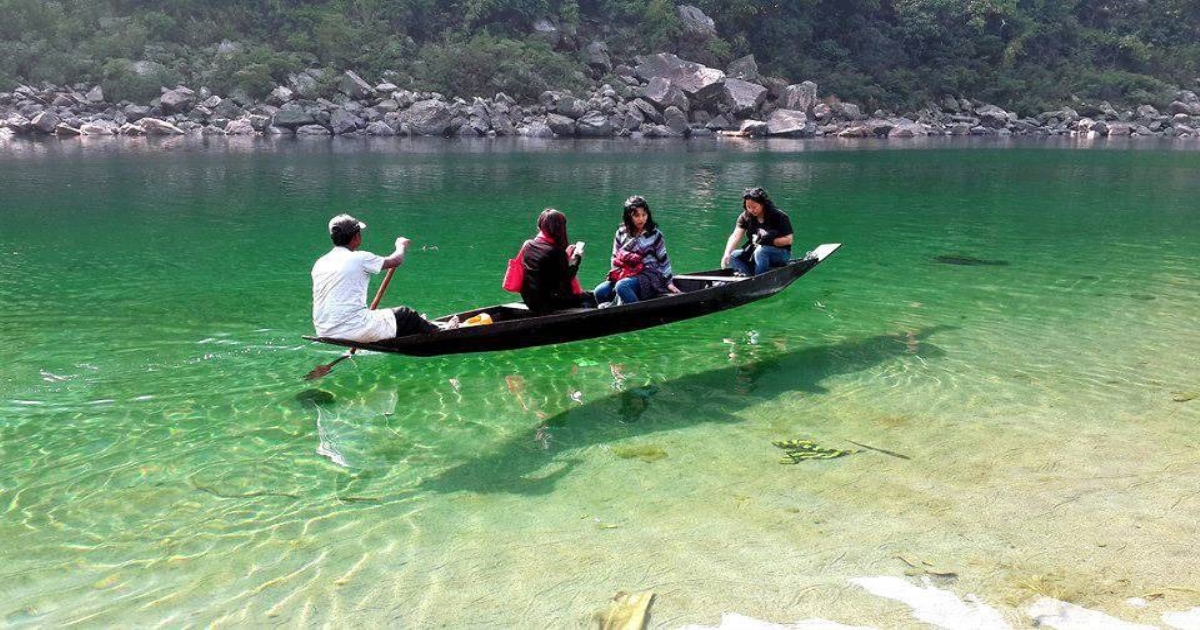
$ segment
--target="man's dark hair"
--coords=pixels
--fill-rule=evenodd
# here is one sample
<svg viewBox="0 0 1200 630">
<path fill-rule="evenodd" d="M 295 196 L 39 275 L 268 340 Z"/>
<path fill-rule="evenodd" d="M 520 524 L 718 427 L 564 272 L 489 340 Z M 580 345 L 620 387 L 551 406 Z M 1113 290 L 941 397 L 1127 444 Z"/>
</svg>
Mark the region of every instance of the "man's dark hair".
<svg viewBox="0 0 1200 630">
<path fill-rule="evenodd" d="M 358 222 L 352 219 L 348 219 L 340 222 L 331 227 L 330 236 L 332 241 L 335 246 L 347 246 L 353 241 L 354 237 L 360 233 L 361 229 Z"/>
</svg>

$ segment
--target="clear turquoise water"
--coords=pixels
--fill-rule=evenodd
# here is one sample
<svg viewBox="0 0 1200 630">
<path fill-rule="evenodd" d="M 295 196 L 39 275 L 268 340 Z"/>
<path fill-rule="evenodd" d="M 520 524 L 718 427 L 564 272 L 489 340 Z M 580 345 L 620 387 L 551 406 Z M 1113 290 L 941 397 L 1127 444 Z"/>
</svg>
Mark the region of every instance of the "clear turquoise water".
<svg viewBox="0 0 1200 630">
<path fill-rule="evenodd" d="M 899 556 L 955 570 L 937 583 L 996 605 L 1016 622 L 1021 604 L 1042 593 L 1153 623 L 1160 612 L 1198 606 L 1195 543 L 1200 530 L 1200 366 L 1200 153 L 1185 145 L 927 144 L 348 141 L 281 142 L 110 140 L 0 146 L 0 567 L 0 620 L 16 625 L 390 624 L 404 626 L 580 626 L 619 589 L 654 589 L 653 624 L 716 623 L 724 610 L 779 622 L 814 617 L 891 627 L 912 623 L 848 584 L 853 576 L 919 574 Z M 365 247 L 383 253 L 396 235 L 412 237 L 416 249 L 384 299 L 438 314 L 511 299 L 498 286 L 505 265 L 545 205 L 567 212 L 572 239 L 591 242 L 583 275 L 599 282 L 622 199 L 635 192 L 649 198 L 679 271 L 714 267 L 746 185 L 764 185 L 794 219 L 799 250 L 825 242 L 845 243 L 841 251 L 778 298 L 719 315 L 621 337 L 506 353 L 426 359 L 364 354 L 313 386 L 300 377 L 338 351 L 309 344 L 309 266 L 328 247 L 323 224 L 335 212 L 352 211 L 368 222 Z M 910 459 L 867 450 L 835 460 L 783 466 L 772 441 L 794 437 L 852 450 L 851 439 Z M 1122 601 L 1154 592 L 1150 607 L 1129 611 Z M 938 256 L 969 257 L 1003 264 L 949 265 Z"/>
</svg>

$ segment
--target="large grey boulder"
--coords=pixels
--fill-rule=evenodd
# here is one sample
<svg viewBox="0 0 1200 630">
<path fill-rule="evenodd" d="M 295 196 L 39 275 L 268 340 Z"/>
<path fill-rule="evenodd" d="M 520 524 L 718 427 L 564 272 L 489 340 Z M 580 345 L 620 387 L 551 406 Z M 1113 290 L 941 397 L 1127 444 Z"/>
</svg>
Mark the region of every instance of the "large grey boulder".
<svg viewBox="0 0 1200 630">
<path fill-rule="evenodd" d="M 541 121 L 532 121 L 529 125 L 521 127 L 517 130 L 519 135 L 534 138 L 549 138 L 555 135 L 551 128 Z"/>
<path fill-rule="evenodd" d="M 231 119 L 239 118 L 245 116 L 247 112 L 232 99 L 225 99 L 220 101 L 218 105 L 212 109 L 212 115 L 216 117 Z"/>
<path fill-rule="evenodd" d="M 609 117 L 616 135 L 624 135 L 630 133 L 639 129 L 644 120 L 640 112 L 635 109 L 623 108 Z"/>
<path fill-rule="evenodd" d="M 570 95 L 563 95 L 549 108 L 552 112 L 574 119 L 578 119 L 588 112 L 588 103 L 580 99 Z"/>
<path fill-rule="evenodd" d="M 114 122 L 107 120 L 97 120 L 85 123 L 80 127 L 80 131 L 86 135 L 100 136 L 105 135 L 116 135 L 119 131 L 119 126 Z"/>
<path fill-rule="evenodd" d="M 1169 110 L 1172 115 L 1184 114 L 1190 116 L 1200 116 L 1200 102 L 1188 102 L 1180 100 L 1175 100 L 1170 105 Z"/>
<path fill-rule="evenodd" d="M 547 115 L 545 123 L 554 134 L 560 136 L 574 136 L 577 128 L 575 120 L 565 116 L 551 113 Z"/>
<path fill-rule="evenodd" d="M 1010 120 L 1009 112 L 995 105 L 988 104 L 977 108 L 974 110 L 980 121 L 983 126 L 994 128 L 1006 126 Z"/>
<path fill-rule="evenodd" d="M 894 127 L 888 132 L 887 137 L 892 138 L 908 138 L 928 136 L 929 132 L 925 126 L 911 121 L 904 121 Z"/>
<path fill-rule="evenodd" d="M 254 135 L 256 132 L 253 121 L 248 117 L 229 121 L 224 128 L 225 133 L 229 135 Z"/>
<path fill-rule="evenodd" d="M 352 113 L 342 108 L 338 108 L 333 111 L 330 118 L 330 127 L 334 135 L 341 135 L 349 133 L 359 129 L 362 125 L 361 119 Z"/>
<path fill-rule="evenodd" d="M 136 136 L 145 135 L 145 131 L 141 126 L 128 122 L 120 126 L 119 132 L 121 135 L 132 136 Z"/>
<path fill-rule="evenodd" d="M 315 98 L 319 95 L 320 87 L 317 77 L 321 74 L 319 71 L 306 71 L 289 76 L 289 87 L 299 98 L 310 99 Z"/>
<path fill-rule="evenodd" d="M 358 75 L 352 71 L 348 70 L 344 72 L 339 84 L 339 90 L 353 99 L 362 99 L 375 94 L 375 89 Z"/>
<path fill-rule="evenodd" d="M 576 131 L 577 135 L 584 137 L 607 137 L 612 135 L 612 125 L 609 117 L 602 112 L 593 109 L 577 120 L 577 126 Z"/>
<path fill-rule="evenodd" d="M 52 111 L 45 111 L 38 114 L 31 119 L 31 125 L 33 130 L 44 134 L 49 134 L 53 133 L 61 121 L 60 117 Z"/>
<path fill-rule="evenodd" d="M 375 121 L 367 125 L 365 132 L 371 136 L 392 136 L 396 135 L 395 129 L 383 121 Z"/>
<path fill-rule="evenodd" d="M 105 99 L 101 86 L 96 85 L 87 92 L 85 96 L 86 99 L 89 104 L 96 105 L 104 103 Z"/>
<path fill-rule="evenodd" d="M 145 134 L 150 135 L 182 135 L 185 133 L 183 129 L 173 124 L 157 118 L 148 118 L 140 119 L 139 125 Z"/>
<path fill-rule="evenodd" d="M 559 28 L 552 22 L 548 19 L 543 18 L 535 21 L 532 27 L 533 34 L 538 38 L 553 46 L 559 45 L 562 36 Z"/>
<path fill-rule="evenodd" d="M 1059 110 L 1044 112 L 1037 116 L 1037 119 L 1040 124 L 1047 124 L 1056 125 L 1062 123 L 1070 123 L 1078 121 L 1081 119 L 1080 113 L 1069 107 Z"/>
<path fill-rule="evenodd" d="M 385 115 L 389 113 L 399 111 L 401 107 L 398 101 L 393 98 L 388 98 L 382 100 L 371 108 L 381 115 Z"/>
<path fill-rule="evenodd" d="M 817 103 L 817 86 L 814 82 L 806 81 L 799 84 L 790 85 L 786 87 L 783 98 L 781 99 L 783 108 L 809 112 Z"/>
<path fill-rule="evenodd" d="M 740 79 L 727 78 L 724 82 L 720 105 L 720 109 L 737 117 L 747 117 L 753 114 L 765 101 L 769 91 L 763 86 Z"/>
<path fill-rule="evenodd" d="M 683 137 L 684 133 L 665 125 L 658 125 L 647 123 L 640 126 L 639 130 L 643 137 L 650 138 L 676 138 Z"/>
<path fill-rule="evenodd" d="M 491 122 L 492 130 L 499 135 L 516 135 L 518 131 L 509 112 L 495 112 L 491 118 Z"/>
<path fill-rule="evenodd" d="M 634 70 L 637 76 L 647 81 L 657 77 L 666 79 L 679 88 L 692 100 L 707 101 L 719 95 L 725 78 L 724 72 L 696 63 L 683 60 L 674 54 L 660 53 L 653 55 L 636 57 L 638 63 Z"/>
<path fill-rule="evenodd" d="M 27 118 L 17 113 L 12 113 L 0 125 L 5 128 L 12 130 L 15 134 L 22 135 L 30 133 L 33 128 L 31 121 Z"/>
<path fill-rule="evenodd" d="M 629 106 L 638 110 L 644 118 L 656 124 L 663 124 L 665 121 L 661 113 L 654 105 L 642 98 L 638 98 L 629 103 Z"/>
<path fill-rule="evenodd" d="M 768 135 L 773 136 L 800 137 L 811 137 L 815 135 L 816 125 L 808 121 L 806 112 L 798 110 L 780 109 L 772 113 L 766 122 Z"/>
<path fill-rule="evenodd" d="M 769 127 L 767 123 L 759 120 L 744 120 L 738 128 L 738 131 L 743 134 L 758 137 L 768 135 L 769 131 Z"/>
<path fill-rule="evenodd" d="M 740 79 L 751 82 L 756 82 L 760 81 L 758 66 L 754 55 L 750 54 L 735 60 L 730 63 L 726 71 L 727 78 L 733 78 Z"/>
<path fill-rule="evenodd" d="M 723 131 L 733 129 L 738 127 L 738 123 L 734 120 L 723 114 L 714 117 L 705 124 L 705 128 L 714 131 Z"/>
<path fill-rule="evenodd" d="M 833 104 L 829 107 L 831 116 L 835 118 L 851 121 L 859 120 L 863 118 L 861 111 L 858 105 L 852 103 L 842 102 L 838 102 Z M 816 112 L 817 107 L 814 105 L 814 112 Z"/>
<path fill-rule="evenodd" d="M 646 86 L 639 91 L 639 95 L 644 99 L 663 109 L 673 106 L 685 111 L 689 110 L 689 101 L 683 90 L 676 86 L 668 79 L 661 77 L 653 77 Z"/>
<path fill-rule="evenodd" d="M 414 103 L 403 115 L 404 122 L 411 130 L 414 135 L 424 135 L 428 136 L 445 135 L 450 131 L 454 113 L 448 104 L 443 101 L 431 98 Z"/>
<path fill-rule="evenodd" d="M 165 115 L 169 115 L 179 113 L 183 113 L 190 109 L 196 101 L 194 92 L 188 88 L 178 87 L 163 93 L 159 100 L 160 107 Z"/>
<path fill-rule="evenodd" d="M 689 5 L 679 5 L 676 10 L 683 25 L 684 34 L 696 37 L 707 37 L 716 36 L 716 30 L 714 20 L 706 15 L 702 10 L 697 7 Z"/>
<path fill-rule="evenodd" d="M 330 135 L 330 130 L 322 125 L 317 125 L 305 125 L 297 128 L 295 132 L 297 136 L 326 136 Z"/>
<path fill-rule="evenodd" d="M 293 90 L 285 86 L 277 86 L 265 99 L 267 103 L 276 106 L 280 106 L 293 100 L 296 96 Z"/>
<path fill-rule="evenodd" d="M 602 41 L 593 41 L 585 48 L 585 63 L 592 68 L 601 74 L 603 74 L 611 71 L 612 65 L 607 44 Z"/>
<path fill-rule="evenodd" d="M 1152 119 L 1157 117 L 1160 115 L 1157 109 L 1150 105 L 1143 105 L 1136 108 L 1136 116 L 1140 119 Z"/>
<path fill-rule="evenodd" d="M 317 124 L 318 120 L 313 112 L 295 103 L 289 103 L 285 105 L 273 116 L 271 124 L 273 126 L 293 130 L 301 126 Z"/>
<path fill-rule="evenodd" d="M 59 123 L 54 131 L 55 135 L 64 137 L 71 136 L 77 136 L 84 135 L 79 128 L 73 127 L 65 123 Z"/>
<path fill-rule="evenodd" d="M 680 135 L 686 135 L 690 127 L 687 115 L 683 111 L 676 107 L 669 107 L 664 112 L 664 117 L 666 121 L 665 126 L 669 128 Z"/>
</svg>

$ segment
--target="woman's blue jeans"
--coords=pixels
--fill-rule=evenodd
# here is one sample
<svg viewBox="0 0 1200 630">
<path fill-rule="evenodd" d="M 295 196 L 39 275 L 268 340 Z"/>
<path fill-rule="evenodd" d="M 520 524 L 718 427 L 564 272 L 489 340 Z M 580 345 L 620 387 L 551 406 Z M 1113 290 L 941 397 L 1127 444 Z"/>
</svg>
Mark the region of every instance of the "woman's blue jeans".
<svg viewBox="0 0 1200 630">
<path fill-rule="evenodd" d="M 622 279 L 614 283 L 610 281 L 603 282 L 595 288 L 594 292 L 597 303 L 609 302 L 613 297 L 614 291 L 618 299 L 618 304 L 626 304 L 638 302 L 638 296 L 637 291 L 639 283 L 636 277 Z"/>
<path fill-rule="evenodd" d="M 753 256 L 753 269 L 742 258 L 745 249 L 739 249 L 731 252 L 731 267 L 736 272 L 748 275 L 756 275 L 764 273 L 773 267 L 783 266 L 790 261 L 790 250 L 771 246 L 759 246 L 754 249 Z"/>
</svg>

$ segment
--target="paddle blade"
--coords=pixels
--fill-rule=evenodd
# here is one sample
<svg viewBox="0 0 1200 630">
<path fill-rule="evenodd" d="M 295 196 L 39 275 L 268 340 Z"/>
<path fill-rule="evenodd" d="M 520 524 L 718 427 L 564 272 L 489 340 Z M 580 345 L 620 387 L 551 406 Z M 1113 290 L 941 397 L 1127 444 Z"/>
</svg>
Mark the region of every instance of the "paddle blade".
<svg viewBox="0 0 1200 630">
<path fill-rule="evenodd" d="M 351 352 L 341 356 L 330 363 L 318 366 L 311 371 L 305 376 L 305 380 L 315 380 L 323 377 L 330 373 L 330 372 L 335 365 L 353 355 L 353 349 Z"/>
<path fill-rule="evenodd" d="M 311 371 L 305 376 L 305 380 L 315 380 L 325 376 L 331 372 L 333 364 L 327 364 L 318 366 Z"/>
</svg>

